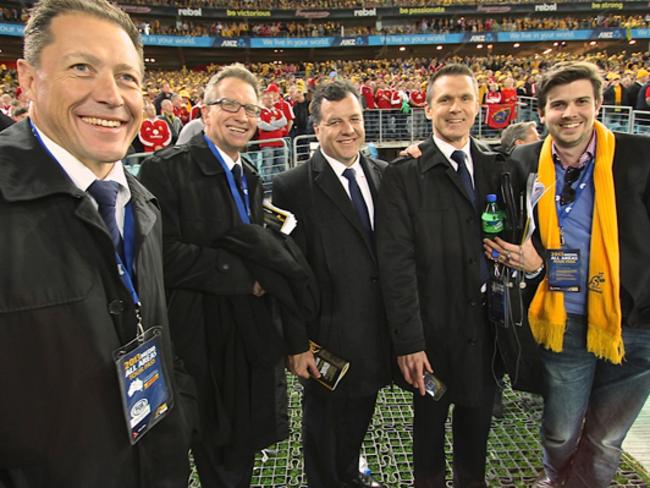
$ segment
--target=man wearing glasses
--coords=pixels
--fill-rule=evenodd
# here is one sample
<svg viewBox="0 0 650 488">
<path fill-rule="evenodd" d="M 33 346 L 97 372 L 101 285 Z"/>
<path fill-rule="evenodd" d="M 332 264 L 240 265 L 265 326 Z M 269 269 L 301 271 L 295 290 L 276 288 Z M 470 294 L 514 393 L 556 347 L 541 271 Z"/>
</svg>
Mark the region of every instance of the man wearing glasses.
<svg viewBox="0 0 650 488">
<path fill-rule="evenodd" d="M 197 382 L 203 437 L 191 447 L 202 484 L 207 487 L 249 487 L 255 451 L 276 441 L 286 434 L 286 427 L 275 422 L 281 415 L 274 415 L 280 393 L 275 385 L 283 386 L 283 364 L 273 364 L 261 372 L 252 364 L 255 359 L 249 355 L 251 336 L 244 336 L 242 324 L 258 323 L 272 329 L 270 307 L 265 292 L 247 267 L 243 258 L 225 249 L 220 239 L 242 224 L 263 223 L 261 181 L 251 165 L 240 154 L 256 131 L 259 112 L 257 78 L 242 65 L 234 64 L 224 68 L 209 81 L 205 91 L 205 130 L 186 144 L 167 148 L 143 163 L 140 175 L 142 181 L 158 198 L 163 215 L 164 267 L 171 329 L 178 353 Z M 262 349 L 272 357 L 281 356 L 270 343 Z"/>
<path fill-rule="evenodd" d="M 519 166 L 538 174 L 538 179 L 548 190 L 537 204 L 535 246 L 529 243 L 519 247 L 499 240 L 486 242 L 486 250 L 497 249 L 510 266 L 538 276 L 536 290 L 529 308 L 529 321 L 534 338 L 543 347 L 542 356 L 545 373 L 545 404 L 542 425 L 545 471 L 534 486 L 608 487 L 618 468 L 623 440 L 647 399 L 650 388 L 650 250 L 650 198 L 648 190 L 650 179 L 650 138 L 612 132 L 595 120 L 602 101 L 602 80 L 595 65 L 588 63 L 561 63 L 545 74 L 537 95 L 540 114 L 549 134 L 545 141 L 516 148 L 512 157 Z"/>
</svg>

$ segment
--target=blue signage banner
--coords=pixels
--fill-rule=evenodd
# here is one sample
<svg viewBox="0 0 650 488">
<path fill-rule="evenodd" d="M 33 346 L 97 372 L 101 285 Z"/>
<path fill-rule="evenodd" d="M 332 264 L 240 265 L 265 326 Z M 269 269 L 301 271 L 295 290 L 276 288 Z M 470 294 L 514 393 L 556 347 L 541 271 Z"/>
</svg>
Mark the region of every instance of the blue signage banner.
<svg viewBox="0 0 650 488">
<path fill-rule="evenodd" d="M 22 37 L 24 32 L 24 25 L 20 24 L 4 23 L 0 23 L 0 36 L 7 36 Z"/>
<path fill-rule="evenodd" d="M 240 49 L 244 48 L 261 49 L 300 49 L 346 47 L 426 45 L 442 44 L 529 42 L 605 40 L 650 39 L 650 28 L 625 29 L 621 28 L 609 29 L 501 32 L 434 34 L 390 35 L 378 35 L 347 37 L 315 37 L 297 38 L 275 37 L 243 37 L 237 38 L 177 36 L 167 35 L 142 35 L 142 41 L 145 46 L 200 48 L 227 48 Z M 13 23 L 0 23 L 0 36 L 23 37 L 24 25 Z"/>
</svg>

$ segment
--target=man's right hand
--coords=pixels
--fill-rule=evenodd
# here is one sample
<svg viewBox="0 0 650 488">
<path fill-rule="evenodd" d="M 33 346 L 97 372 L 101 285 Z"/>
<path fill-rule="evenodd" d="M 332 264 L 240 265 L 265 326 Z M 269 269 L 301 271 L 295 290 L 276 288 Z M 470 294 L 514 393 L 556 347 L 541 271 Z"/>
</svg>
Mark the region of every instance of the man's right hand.
<svg viewBox="0 0 650 488">
<path fill-rule="evenodd" d="M 400 356 L 397 357 L 398 365 L 406 382 L 418 390 L 423 397 L 426 393 L 423 375 L 425 371 L 433 374 L 433 370 L 424 351 L 414 353 Z"/>
<path fill-rule="evenodd" d="M 419 147 L 420 142 L 409 146 L 405 149 L 400 152 L 398 156 L 405 157 L 410 157 L 415 159 L 419 158 L 422 154 L 422 152 Z"/>
<path fill-rule="evenodd" d="M 287 363 L 288 369 L 295 375 L 304 379 L 315 378 L 320 378 L 320 376 L 313 353 L 309 350 L 306 352 L 288 356 Z"/>
</svg>

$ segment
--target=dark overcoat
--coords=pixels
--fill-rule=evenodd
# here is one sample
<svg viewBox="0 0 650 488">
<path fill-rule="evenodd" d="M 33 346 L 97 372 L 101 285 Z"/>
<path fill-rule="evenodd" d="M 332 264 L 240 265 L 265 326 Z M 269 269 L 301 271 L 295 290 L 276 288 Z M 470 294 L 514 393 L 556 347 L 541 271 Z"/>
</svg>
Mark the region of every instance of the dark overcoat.
<svg viewBox="0 0 650 488">
<path fill-rule="evenodd" d="M 390 381 L 390 345 L 379 283 L 379 273 L 374 241 L 363 229 L 350 199 L 333 170 L 319 150 L 307 163 L 275 177 L 273 184 L 273 201 L 275 205 L 292 211 L 298 219 L 298 226 L 292 234 L 313 270 L 320 290 L 320 308 L 317 319 L 307 324 L 307 336 L 335 354 L 351 362 L 350 371 L 335 391 L 334 395 L 370 396 Z M 385 163 L 361 156 L 361 162 L 375 202 Z M 302 343 L 292 344 L 294 354 L 308 349 L 304 339 Z"/>
<path fill-rule="evenodd" d="M 258 299 L 251 295 L 255 278 L 248 268 L 244 259 L 218 243 L 231 229 L 242 224 L 228 186 L 224 171 L 200 134 L 191 139 L 187 144 L 163 149 L 142 164 L 139 178 L 160 201 L 164 225 L 163 230 L 165 286 L 167 290 L 171 333 L 178 354 L 197 383 L 201 415 L 202 443 L 216 464 L 235 462 L 289 435 L 284 382 L 284 362 L 279 359 L 281 352 L 268 345 L 268 358 L 275 358 L 275 365 L 254 365 L 237 321 L 245 314 L 270 323 L 272 311 L 269 296 Z M 252 222 L 262 224 L 262 180 L 246 162 L 244 168 L 249 190 Z"/>
<path fill-rule="evenodd" d="M 142 317 L 145 328 L 159 324 L 166 332 L 163 343 L 169 372 L 175 370 L 175 408 L 133 447 L 129 442 L 113 352 L 136 336 L 134 305 L 117 272 L 112 241 L 88 194 L 78 189 L 34 137 L 26 120 L 0 133 L 0 362 L 0 486 L 37 488 L 138 487 L 184 487 L 189 473 L 187 454 L 194 421 L 192 417 L 196 402 L 191 379 L 172 364 L 163 284 L 160 212 L 154 197 L 127 173 L 136 222 L 136 284 L 142 304 Z"/>
<path fill-rule="evenodd" d="M 480 262 L 483 257 L 480 218 L 482 204 L 474 205 L 464 191 L 461 180 L 431 138 L 420 145 L 422 152 L 421 158 L 400 160 L 390 165 L 384 174 L 377 212 L 377 242 L 382 284 L 392 342 L 397 356 L 425 350 L 435 373 L 447 386 L 452 402 L 472 407 L 483 397 L 482 390 L 492 379 L 491 362 L 493 346 L 481 293 Z M 502 171 L 502 156 L 484 152 L 472 139 L 471 150 L 474 167 L 474 179 L 478 202 L 485 202 L 485 194 L 498 193 L 499 177 Z"/>
</svg>

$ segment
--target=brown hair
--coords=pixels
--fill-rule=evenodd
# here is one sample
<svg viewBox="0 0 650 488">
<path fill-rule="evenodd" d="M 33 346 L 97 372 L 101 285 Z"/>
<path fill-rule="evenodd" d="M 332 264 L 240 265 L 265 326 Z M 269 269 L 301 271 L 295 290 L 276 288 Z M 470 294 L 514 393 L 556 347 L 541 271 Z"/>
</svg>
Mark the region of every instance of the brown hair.
<svg viewBox="0 0 650 488">
<path fill-rule="evenodd" d="M 557 86 L 568 84 L 580 80 L 587 80 L 591 82 L 596 103 L 599 103 L 602 99 L 602 94 L 603 80 L 595 64 L 587 62 L 562 62 L 553 66 L 550 70 L 543 74 L 537 94 L 538 109 L 543 113 L 546 103 L 548 94 L 550 90 Z"/>
</svg>

